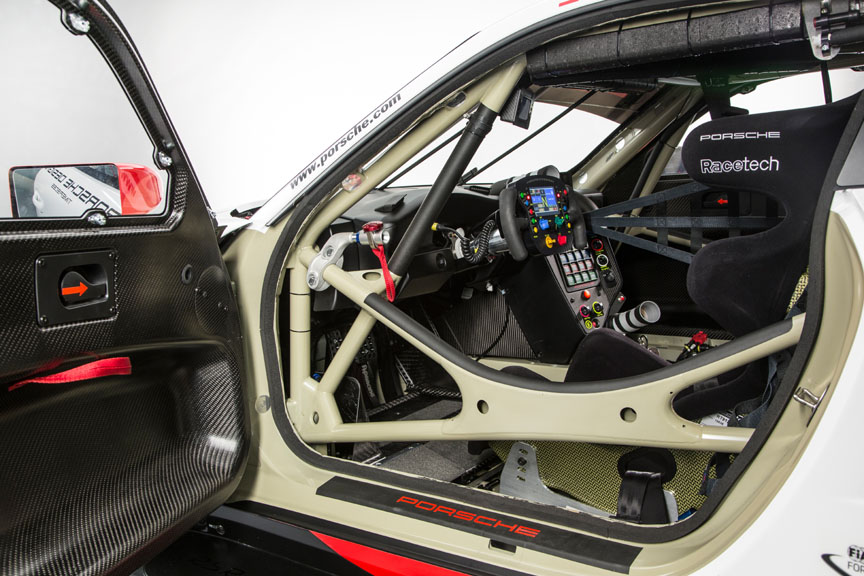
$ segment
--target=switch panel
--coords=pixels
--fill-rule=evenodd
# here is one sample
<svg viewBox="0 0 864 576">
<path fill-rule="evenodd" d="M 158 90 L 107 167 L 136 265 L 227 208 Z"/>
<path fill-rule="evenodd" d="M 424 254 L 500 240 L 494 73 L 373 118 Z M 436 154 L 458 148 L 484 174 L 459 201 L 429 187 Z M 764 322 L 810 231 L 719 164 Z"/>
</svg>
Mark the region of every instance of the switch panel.
<svg viewBox="0 0 864 576">
<path fill-rule="evenodd" d="M 610 314 L 610 310 L 614 310 L 621 287 L 620 275 L 613 257 L 603 238 L 591 235 L 587 246 L 546 257 L 560 288 L 567 299 L 580 329 L 586 334 L 592 330 L 604 326 Z"/>
</svg>

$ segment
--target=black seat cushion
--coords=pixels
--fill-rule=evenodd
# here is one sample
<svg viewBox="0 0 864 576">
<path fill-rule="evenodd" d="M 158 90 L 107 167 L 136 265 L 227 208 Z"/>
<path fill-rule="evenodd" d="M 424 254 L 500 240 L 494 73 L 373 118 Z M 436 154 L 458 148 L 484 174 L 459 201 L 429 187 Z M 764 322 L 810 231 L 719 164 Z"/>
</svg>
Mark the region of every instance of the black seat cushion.
<svg viewBox="0 0 864 576">
<path fill-rule="evenodd" d="M 569 382 L 583 382 L 628 377 L 651 371 L 669 364 L 666 360 L 652 353 L 631 339 L 611 329 L 601 328 L 588 333 L 577 348 L 565 378 Z"/>
</svg>

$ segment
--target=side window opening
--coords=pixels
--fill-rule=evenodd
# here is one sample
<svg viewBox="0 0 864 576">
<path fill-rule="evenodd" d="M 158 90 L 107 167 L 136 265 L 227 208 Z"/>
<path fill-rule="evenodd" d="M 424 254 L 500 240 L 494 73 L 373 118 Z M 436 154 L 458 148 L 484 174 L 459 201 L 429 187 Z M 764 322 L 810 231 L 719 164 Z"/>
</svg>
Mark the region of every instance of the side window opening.
<svg viewBox="0 0 864 576">
<path fill-rule="evenodd" d="M 0 145 L 0 168 L 8 185 L 0 187 L 0 218 L 22 217 L 77 218 L 89 210 L 98 209 L 110 216 L 160 214 L 166 206 L 167 173 L 154 164 L 152 144 L 116 78 L 88 38 L 71 34 L 60 22 L 58 9 L 48 3 L 11 0 L 0 6 L 0 61 L 9 83 L 0 97 L 0 121 L 4 127 L 4 136 Z"/>
<path fill-rule="evenodd" d="M 513 146 L 561 114 L 567 108 L 563 102 L 545 101 L 534 102 L 530 126 L 527 130 L 499 121 L 485 140 L 470 164 L 472 170 L 490 166 L 474 176 L 468 171 L 467 185 L 487 185 L 511 177 L 516 174 L 526 173 L 551 164 L 563 170 L 575 164 L 589 153 L 612 132 L 627 115 L 626 109 L 615 113 L 614 106 L 601 106 L 590 101 L 565 115 L 522 146 L 508 153 Z M 455 145 L 455 139 L 392 183 L 396 186 L 428 185 L 432 183 Z M 442 135 L 416 157 L 414 162 L 459 132 L 463 127 L 461 122 Z M 506 156 L 499 161 L 493 162 L 502 155 Z"/>
</svg>

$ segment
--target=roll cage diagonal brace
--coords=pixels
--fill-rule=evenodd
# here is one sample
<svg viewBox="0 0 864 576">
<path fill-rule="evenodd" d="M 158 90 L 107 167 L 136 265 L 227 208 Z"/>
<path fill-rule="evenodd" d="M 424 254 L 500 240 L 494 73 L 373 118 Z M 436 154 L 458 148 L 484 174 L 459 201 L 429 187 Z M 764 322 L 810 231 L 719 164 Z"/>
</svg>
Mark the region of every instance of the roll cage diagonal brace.
<svg viewBox="0 0 864 576">
<path fill-rule="evenodd" d="M 719 430 L 690 423 L 675 415 L 668 400 L 686 386 L 796 344 L 800 335 L 803 317 L 773 326 L 676 367 L 635 382 L 594 383 L 571 388 L 567 383 L 554 383 L 555 389 L 544 390 L 545 383 L 529 380 L 514 381 L 512 377 L 467 358 L 412 321 L 394 305 L 377 296 L 382 290 L 381 281 L 365 277 L 363 271 L 348 272 L 332 266 L 324 270 L 325 280 L 361 309 L 347 336 L 319 382 L 311 376 L 309 288 L 305 281 L 305 272 L 318 252 L 314 244 L 327 225 L 386 177 L 454 123 L 458 117 L 480 104 L 495 111 L 494 98 L 484 99 L 493 92 L 503 100 L 504 92 L 512 90 L 522 72 L 516 63 L 469 89 L 470 99 L 461 110 L 440 109 L 426 119 L 435 130 L 407 134 L 366 170 L 366 178 L 358 190 L 338 191 L 302 227 L 288 263 L 291 313 L 289 336 L 292 353 L 288 368 L 291 394 L 285 406 L 300 437 L 308 443 L 398 440 L 416 441 L 451 438 L 517 439 L 531 437 L 557 440 L 607 442 L 740 452 L 752 434 L 751 429 Z M 381 322 L 447 371 L 463 393 L 463 407 L 494 403 L 491 410 L 482 414 L 466 408 L 451 420 L 343 423 L 333 393 L 373 325 Z M 553 421 L 514 423 L 507 416 L 551 393 L 560 393 L 553 406 L 569 419 L 578 412 L 586 421 L 607 413 L 617 417 L 602 417 L 603 431 L 595 431 L 593 426 L 577 434 L 553 425 Z M 617 418 L 622 405 L 647 413 L 661 412 L 664 420 L 641 419 L 636 427 Z M 410 264 L 410 250 L 406 259 L 404 265 Z"/>
<path fill-rule="evenodd" d="M 498 113 L 481 103 L 471 117 L 457 144 L 408 227 L 402 239 L 394 252 L 390 266 L 394 274 L 402 276 L 406 273 L 415 254 L 447 201 L 468 164 L 485 137 L 489 132 Z"/>
</svg>

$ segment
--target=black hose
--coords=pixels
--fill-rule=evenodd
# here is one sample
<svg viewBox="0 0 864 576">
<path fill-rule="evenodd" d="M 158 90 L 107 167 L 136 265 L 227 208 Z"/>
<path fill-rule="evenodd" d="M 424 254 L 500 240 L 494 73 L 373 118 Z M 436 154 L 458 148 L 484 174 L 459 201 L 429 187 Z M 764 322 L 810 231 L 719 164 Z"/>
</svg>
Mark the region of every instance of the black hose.
<svg viewBox="0 0 864 576">
<path fill-rule="evenodd" d="M 510 311 L 508 306 L 506 313 L 505 320 L 501 329 L 498 335 L 495 339 L 475 360 L 478 362 L 489 354 L 501 340 L 505 334 L 509 324 L 510 316 Z"/>
<path fill-rule="evenodd" d="M 477 244 L 476 248 L 472 251 L 471 246 L 471 242 L 464 237 L 461 241 L 461 248 L 465 259 L 472 264 L 477 264 L 482 262 L 488 254 L 489 239 L 495 228 L 495 220 L 489 220 L 484 225 L 476 240 Z"/>
<path fill-rule="evenodd" d="M 864 25 L 860 26 L 851 26 L 831 32 L 831 42 L 836 45 L 849 44 L 860 42 L 864 42 Z"/>
</svg>

